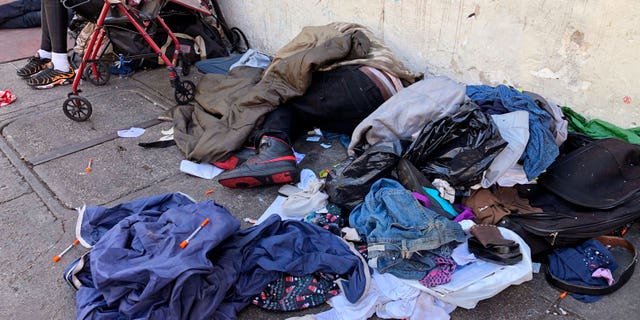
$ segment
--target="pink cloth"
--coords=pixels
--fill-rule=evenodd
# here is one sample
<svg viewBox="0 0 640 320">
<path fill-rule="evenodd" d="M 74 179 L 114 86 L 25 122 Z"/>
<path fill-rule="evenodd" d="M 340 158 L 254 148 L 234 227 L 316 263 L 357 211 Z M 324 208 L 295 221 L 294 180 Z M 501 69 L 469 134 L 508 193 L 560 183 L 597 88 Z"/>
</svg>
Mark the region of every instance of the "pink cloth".
<svg viewBox="0 0 640 320">
<path fill-rule="evenodd" d="M 433 287 L 450 282 L 452 275 L 455 271 L 456 267 L 455 261 L 451 258 L 447 258 L 435 256 L 436 267 L 427 273 L 424 278 L 419 280 L 419 283 L 427 287 Z"/>
<path fill-rule="evenodd" d="M 15 101 L 16 100 L 16 96 L 9 90 L 0 90 L 0 107 L 6 106 L 7 105 Z"/>
<path fill-rule="evenodd" d="M 613 285 L 615 282 L 610 269 L 606 268 L 598 268 L 592 273 L 592 277 L 595 278 L 605 278 L 607 281 L 609 286 Z"/>
</svg>

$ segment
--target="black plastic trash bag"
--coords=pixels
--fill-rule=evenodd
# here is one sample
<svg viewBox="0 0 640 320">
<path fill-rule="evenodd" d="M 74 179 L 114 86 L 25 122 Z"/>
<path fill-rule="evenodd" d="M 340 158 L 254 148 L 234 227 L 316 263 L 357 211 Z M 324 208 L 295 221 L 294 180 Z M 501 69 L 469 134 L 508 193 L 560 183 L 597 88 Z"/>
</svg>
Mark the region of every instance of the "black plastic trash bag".
<svg viewBox="0 0 640 320">
<path fill-rule="evenodd" d="M 356 158 L 350 157 L 343 162 L 336 168 L 330 171 L 326 179 L 325 189 L 329 197 L 330 202 L 335 203 L 343 209 L 350 211 L 363 200 L 365 196 L 369 191 L 373 183 L 381 178 L 388 176 L 395 167 L 402 153 L 401 143 L 398 141 L 393 142 L 380 142 L 368 148 L 363 154 Z"/>
<path fill-rule="evenodd" d="M 403 156 L 413 163 L 431 181 L 438 178 L 448 181 L 450 185 L 457 189 L 466 189 L 480 182 L 484 171 L 488 168 L 493 160 L 507 145 L 500 135 L 497 127 L 489 115 L 484 113 L 473 103 L 467 103 L 456 113 L 433 122 L 428 123 L 421 131 L 416 140 L 412 143 Z"/>
</svg>

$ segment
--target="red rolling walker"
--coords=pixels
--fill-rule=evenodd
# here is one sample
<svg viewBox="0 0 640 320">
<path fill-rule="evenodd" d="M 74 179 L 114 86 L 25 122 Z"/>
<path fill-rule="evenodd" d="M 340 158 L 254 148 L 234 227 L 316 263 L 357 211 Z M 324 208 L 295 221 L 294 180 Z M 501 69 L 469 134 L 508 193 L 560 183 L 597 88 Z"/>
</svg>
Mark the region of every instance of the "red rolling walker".
<svg viewBox="0 0 640 320">
<path fill-rule="evenodd" d="M 99 52 L 105 37 L 105 20 L 110 12 L 118 12 L 125 17 L 155 52 L 154 56 L 160 57 L 169 72 L 169 78 L 171 85 L 174 89 L 174 98 L 178 104 L 186 104 L 194 100 L 195 94 L 195 84 L 187 80 L 181 81 L 179 74 L 187 75 L 188 71 L 177 68 L 178 58 L 182 56 L 178 40 L 158 13 L 165 0 L 145 0 L 155 6 L 150 14 L 137 10 L 124 0 L 104 0 L 101 11 L 97 17 L 95 28 L 86 47 L 81 61 L 72 84 L 71 90 L 63 104 L 63 112 L 69 118 L 75 121 L 85 121 L 89 119 L 92 113 L 92 106 L 88 99 L 79 95 L 83 91 L 79 90 L 80 81 L 83 76 L 95 85 L 105 85 L 110 76 L 109 65 L 99 59 L 101 54 Z M 175 50 L 171 61 L 169 60 L 145 29 L 150 24 L 152 20 L 156 21 L 169 36 L 174 44 Z M 89 3 L 90 0 L 83 1 L 78 4 L 66 7 L 72 8 Z M 138 5 L 141 1 L 127 0 Z M 96 6 L 96 2 L 92 1 L 91 5 Z"/>
</svg>

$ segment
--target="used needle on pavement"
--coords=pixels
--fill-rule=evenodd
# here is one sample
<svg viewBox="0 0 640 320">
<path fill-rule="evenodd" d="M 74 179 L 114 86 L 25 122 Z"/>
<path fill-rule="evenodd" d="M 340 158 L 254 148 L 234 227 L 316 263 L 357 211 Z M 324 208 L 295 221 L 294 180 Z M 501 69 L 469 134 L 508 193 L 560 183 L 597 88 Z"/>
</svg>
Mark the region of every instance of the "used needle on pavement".
<svg viewBox="0 0 640 320">
<path fill-rule="evenodd" d="M 92 168 L 92 165 L 93 159 L 91 156 L 89 159 L 88 165 L 85 169 L 85 170 L 87 173 L 91 172 Z"/>
<path fill-rule="evenodd" d="M 189 243 L 196 235 L 200 230 L 209 223 L 210 219 L 208 218 L 206 218 L 198 227 L 195 231 L 191 233 L 191 234 L 187 239 L 180 243 L 180 248 L 184 249 Z"/>
<path fill-rule="evenodd" d="M 59 262 L 61 258 L 64 255 L 75 246 L 79 244 L 80 241 L 77 239 L 75 239 L 71 245 L 70 245 L 58 255 L 57 255 L 51 259 L 55 263 Z"/>
<path fill-rule="evenodd" d="M 567 291 L 563 291 L 555 301 L 547 308 L 546 313 L 550 313 L 551 312 L 551 308 L 555 306 L 556 308 L 557 306 L 561 300 L 565 298 L 568 292 Z"/>
</svg>

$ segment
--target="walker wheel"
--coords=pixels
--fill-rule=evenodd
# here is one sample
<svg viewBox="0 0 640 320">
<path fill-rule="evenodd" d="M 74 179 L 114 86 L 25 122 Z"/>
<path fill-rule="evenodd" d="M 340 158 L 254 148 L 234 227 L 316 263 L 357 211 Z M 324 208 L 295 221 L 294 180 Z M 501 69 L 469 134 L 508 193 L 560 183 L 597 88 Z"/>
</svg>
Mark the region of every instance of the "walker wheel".
<svg viewBox="0 0 640 320">
<path fill-rule="evenodd" d="M 86 98 L 80 96 L 74 95 L 70 95 L 63 104 L 63 111 L 66 116 L 71 119 L 75 121 L 80 122 L 85 121 L 89 119 L 92 113 L 92 109 L 91 104 Z"/>
<path fill-rule="evenodd" d="M 189 80 L 185 80 L 178 83 L 175 88 L 174 97 L 177 103 L 181 105 L 185 105 L 194 100 L 195 96 L 195 84 Z"/>
<path fill-rule="evenodd" d="M 106 84 L 109 80 L 111 75 L 108 63 L 103 63 L 98 62 L 96 63 L 88 63 L 83 73 L 84 78 L 88 80 L 93 84 L 97 86 L 101 86 Z M 97 74 L 94 74 L 92 67 L 94 64 L 96 68 Z"/>
</svg>

